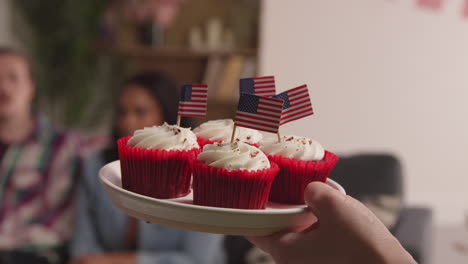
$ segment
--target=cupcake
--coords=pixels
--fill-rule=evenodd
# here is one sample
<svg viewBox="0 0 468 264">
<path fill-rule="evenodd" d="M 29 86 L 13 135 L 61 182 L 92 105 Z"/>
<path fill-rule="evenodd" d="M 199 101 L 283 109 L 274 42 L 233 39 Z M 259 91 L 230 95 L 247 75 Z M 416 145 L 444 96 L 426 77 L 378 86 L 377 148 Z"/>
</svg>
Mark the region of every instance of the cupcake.
<svg viewBox="0 0 468 264">
<path fill-rule="evenodd" d="M 195 159 L 200 150 L 196 137 L 190 129 L 180 127 L 164 123 L 163 125 L 150 127 L 135 131 L 133 136 L 119 139 L 118 142 L 118 147 L 122 176 L 122 188 L 147 196 L 158 198 L 172 198 L 184 196 L 188 194 L 190 190 L 191 174 L 191 165 Z"/>
<path fill-rule="evenodd" d="M 310 182 L 317 181 L 325 182 L 329 174 L 337 162 L 339 158 L 334 154 L 325 150 L 317 141 L 303 137 L 293 136 L 283 136 L 280 142 L 272 138 L 262 142 L 260 148 L 268 157 L 270 161 L 276 163 L 280 169 L 272 185 L 270 196 L 270 201 L 282 203 L 295 204 L 304 204 L 304 191 L 306 187 Z"/>
<path fill-rule="evenodd" d="M 198 155 L 193 167 L 193 198 L 194 204 L 200 205 L 231 208 L 248 209 L 264 209 L 267 203 L 272 182 L 279 169 L 275 163 L 269 161 L 265 154 L 255 147 L 242 142 L 237 142 L 219 143 L 205 145 L 202 152 Z"/>
<path fill-rule="evenodd" d="M 233 120 L 229 119 L 222 119 L 218 120 L 212 120 L 204 123 L 197 127 L 193 131 L 197 137 L 198 142 L 201 148 L 207 144 L 219 143 L 226 142 L 230 142 L 232 134 L 234 124 Z M 258 147 L 260 142 L 262 139 L 262 134 L 256 130 L 248 128 L 241 127 L 237 127 L 234 139 L 234 141 L 238 141 L 246 143 Z"/>
</svg>

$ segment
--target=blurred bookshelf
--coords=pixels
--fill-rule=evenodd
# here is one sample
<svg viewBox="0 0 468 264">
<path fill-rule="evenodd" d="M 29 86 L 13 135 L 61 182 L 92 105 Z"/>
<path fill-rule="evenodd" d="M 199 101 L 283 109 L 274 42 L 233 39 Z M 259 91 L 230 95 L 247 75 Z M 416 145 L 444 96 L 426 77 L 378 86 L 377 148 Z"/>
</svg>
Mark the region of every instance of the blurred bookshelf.
<svg viewBox="0 0 468 264">
<path fill-rule="evenodd" d="M 257 50 L 253 49 L 227 50 L 192 50 L 181 48 L 158 48 L 138 47 L 129 49 L 121 49 L 117 51 L 119 57 L 125 61 L 125 66 L 124 70 L 126 75 L 131 75 L 139 72 L 150 71 L 157 71 L 166 73 L 177 81 L 179 85 L 186 83 L 201 83 L 208 84 L 210 88 L 209 99 L 209 117 L 206 119 L 212 119 L 232 117 L 235 110 L 238 97 L 238 80 L 243 77 L 251 77 L 256 75 L 256 66 Z"/>
<path fill-rule="evenodd" d="M 259 0 L 193 0 L 184 2 L 179 8 L 178 14 L 172 24 L 166 28 L 159 29 L 157 24 L 143 25 L 124 21 L 120 23 L 113 47 L 105 49 L 110 56 L 118 57 L 119 76 L 127 76 L 146 71 L 157 71 L 165 73 L 175 79 L 179 85 L 186 83 L 203 83 L 209 85 L 209 110 L 207 119 L 228 118 L 234 115 L 238 97 L 238 84 L 240 78 L 253 77 L 257 75 L 259 6 Z M 196 120 L 202 122 L 205 120 Z"/>
<path fill-rule="evenodd" d="M 117 51 L 121 56 L 128 57 L 145 57 L 149 58 L 154 57 L 159 58 L 164 57 L 168 57 L 176 59 L 181 58 L 192 57 L 197 58 L 201 58 L 213 56 L 229 56 L 234 55 L 253 56 L 257 56 L 257 49 L 252 48 L 250 49 L 224 50 L 192 50 L 187 48 L 165 47 L 151 47 L 139 46 L 141 47 L 125 48 L 120 49 Z"/>
</svg>

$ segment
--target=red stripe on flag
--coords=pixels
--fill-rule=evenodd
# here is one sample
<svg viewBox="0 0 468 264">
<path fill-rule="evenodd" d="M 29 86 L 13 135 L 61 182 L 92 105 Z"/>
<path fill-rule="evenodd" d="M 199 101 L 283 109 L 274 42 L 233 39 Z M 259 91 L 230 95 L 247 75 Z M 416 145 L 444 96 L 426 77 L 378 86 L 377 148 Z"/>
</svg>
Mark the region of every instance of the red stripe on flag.
<svg viewBox="0 0 468 264">
<path fill-rule="evenodd" d="M 270 98 L 260 97 L 259 101 L 259 105 L 265 105 L 275 107 L 282 107 L 284 103 L 285 102 L 281 99 L 274 98 Z"/>
<path fill-rule="evenodd" d="M 292 116 L 299 115 L 300 115 L 306 112 L 311 112 L 313 115 L 313 109 L 309 107 L 307 109 L 292 113 L 289 113 L 293 111 L 285 112 L 287 111 L 285 111 L 282 116 L 281 119 L 286 119 Z M 294 109 L 297 110 L 299 109 Z M 289 110 L 288 108 L 287 110 Z"/>
<path fill-rule="evenodd" d="M 296 116 L 293 118 L 282 121 L 284 120 L 282 120 L 280 124 L 281 125 L 288 123 L 292 121 L 294 121 L 300 119 L 304 117 L 306 117 L 313 114 L 312 112 L 312 114 L 306 113 L 306 114 L 298 116 Z"/>
<path fill-rule="evenodd" d="M 180 112 L 191 112 L 202 113 L 206 113 L 206 110 L 195 109 L 189 108 L 180 108 L 180 110 L 179 108 Z"/>
<path fill-rule="evenodd" d="M 274 92 L 269 92 L 271 93 L 260 93 L 256 94 L 256 95 L 264 97 L 270 97 L 274 95 Z"/>
<path fill-rule="evenodd" d="M 195 87 L 208 88 L 208 85 L 204 84 L 192 84 L 192 88 Z"/>
<path fill-rule="evenodd" d="M 181 106 L 180 105 L 179 110 L 183 111 L 186 110 L 192 110 L 192 109 L 194 110 L 206 112 L 206 108 L 204 107 L 196 107 L 192 106 L 188 105 L 190 106 Z"/>
<path fill-rule="evenodd" d="M 290 96 L 289 97 L 289 102 L 296 102 L 300 100 L 303 100 L 305 98 L 309 98 L 309 95 L 307 91 L 303 91 L 305 92 L 294 94 L 296 95 Z"/>
<path fill-rule="evenodd" d="M 191 90 L 193 91 L 191 92 L 204 93 L 205 93 L 206 95 L 207 91 L 206 89 L 202 89 L 196 88 Z"/>
<path fill-rule="evenodd" d="M 297 91 L 297 90 L 301 90 L 305 88 L 307 89 L 307 85 L 303 84 L 305 85 L 298 86 L 300 87 L 293 88 L 289 90 L 288 91 L 288 95 L 291 93 L 293 93 Z"/>
<path fill-rule="evenodd" d="M 260 106 L 259 108 L 258 106 L 257 113 L 259 113 L 271 115 L 275 115 L 280 116 L 282 112 L 282 110 L 280 109 L 274 109 L 266 108 L 262 106 Z"/>
<path fill-rule="evenodd" d="M 266 114 L 275 116 L 276 114 L 279 117 L 281 115 L 282 111 L 281 109 L 273 109 L 267 108 L 260 106 L 259 108 L 258 106 L 257 113 L 259 113 Z"/>
<path fill-rule="evenodd" d="M 309 97 L 303 98 L 305 97 L 301 97 L 294 100 L 290 100 L 290 104 L 292 102 L 294 106 L 287 109 L 287 110 L 291 110 L 290 109 L 295 107 L 296 106 L 300 105 L 304 103 L 310 102 L 310 98 Z M 304 105 L 303 107 L 305 107 Z"/>
<path fill-rule="evenodd" d="M 290 93 L 288 91 L 288 96 L 290 101 L 297 99 L 299 97 L 309 97 L 309 93 L 307 89 L 301 89 L 303 90 L 298 90 L 294 92 Z"/>
<path fill-rule="evenodd" d="M 256 95 L 263 94 L 269 94 L 273 93 L 274 95 L 275 91 L 274 89 L 269 89 L 271 90 L 264 90 L 258 91 L 257 90 Z"/>
<path fill-rule="evenodd" d="M 301 115 L 305 113 L 308 113 L 312 114 L 314 113 L 312 108 L 310 107 L 305 108 L 307 109 L 297 109 L 291 112 L 289 112 L 283 113 L 282 118 L 281 116 L 282 121 L 283 119 L 287 119 L 297 115 Z"/>
<path fill-rule="evenodd" d="M 240 118 L 236 120 L 238 121 L 236 122 L 243 122 L 256 125 L 259 125 L 274 129 L 276 127 L 275 123 L 270 123 L 258 122 L 257 120 L 249 119 L 251 118 L 247 119 Z"/>
<path fill-rule="evenodd" d="M 269 79 L 271 78 L 274 79 L 274 76 L 265 76 L 261 77 L 255 77 L 252 79 L 256 80 Z"/>
<path fill-rule="evenodd" d="M 272 92 L 275 93 L 276 91 L 274 87 L 273 88 L 261 89 L 255 89 L 255 93 L 264 93 L 268 92 L 268 93 Z"/>
<path fill-rule="evenodd" d="M 267 122 L 273 122 L 273 123 L 278 121 L 279 120 L 279 116 L 278 118 L 270 119 L 257 116 L 253 116 L 246 114 L 245 113 L 245 112 L 238 111 L 236 114 L 238 116 L 242 117 L 242 119 L 245 119 L 252 118 Z"/>
<path fill-rule="evenodd" d="M 193 106 L 206 108 L 207 103 L 205 102 L 196 102 L 190 101 L 192 102 L 180 102 L 179 105 L 182 106 L 189 105 Z"/>
<path fill-rule="evenodd" d="M 275 114 L 271 114 L 263 112 L 258 113 L 257 111 L 257 114 L 262 114 L 260 115 L 265 116 L 273 118 L 280 118 L 279 115 Z"/>
<path fill-rule="evenodd" d="M 266 108 L 270 107 L 276 110 L 283 107 L 283 101 L 281 104 L 271 103 L 261 102 L 263 103 L 259 104 L 259 108 L 261 107 Z"/>
<path fill-rule="evenodd" d="M 254 84 L 255 86 L 265 84 L 274 84 L 274 83 L 273 79 L 272 81 L 255 81 Z"/>
<path fill-rule="evenodd" d="M 257 90 L 272 89 L 274 90 L 275 86 L 276 85 L 271 85 L 267 86 L 255 87 L 256 92 Z"/>
</svg>

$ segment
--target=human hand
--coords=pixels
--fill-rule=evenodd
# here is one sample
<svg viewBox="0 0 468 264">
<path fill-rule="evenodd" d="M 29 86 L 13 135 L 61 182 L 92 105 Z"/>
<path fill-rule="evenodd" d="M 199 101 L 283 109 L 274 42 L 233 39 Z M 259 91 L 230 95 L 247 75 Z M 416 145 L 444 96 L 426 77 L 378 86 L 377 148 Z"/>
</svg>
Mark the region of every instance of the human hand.
<svg viewBox="0 0 468 264">
<path fill-rule="evenodd" d="M 129 253 L 110 253 L 106 254 L 100 254 L 85 256 L 72 261 L 70 264 L 135 264 L 137 263 L 137 259 L 135 254 Z"/>
<path fill-rule="evenodd" d="M 265 237 L 252 237 L 246 238 L 263 250 L 269 253 L 280 264 L 325 263 L 329 264 L 376 263 L 388 264 L 392 263 L 405 264 L 416 263 L 412 257 L 406 252 L 397 240 L 371 211 L 358 201 L 351 197 L 345 195 L 321 182 L 313 182 L 308 185 L 305 191 L 305 202 L 320 221 L 312 224 L 302 232 L 282 232 Z"/>
</svg>

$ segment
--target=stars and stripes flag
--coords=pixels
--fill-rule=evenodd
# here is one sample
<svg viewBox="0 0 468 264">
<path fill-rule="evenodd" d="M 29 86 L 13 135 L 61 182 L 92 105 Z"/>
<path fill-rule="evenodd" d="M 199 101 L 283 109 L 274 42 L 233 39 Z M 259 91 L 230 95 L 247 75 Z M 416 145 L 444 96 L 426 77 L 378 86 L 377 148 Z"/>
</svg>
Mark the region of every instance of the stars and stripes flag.
<svg viewBox="0 0 468 264">
<path fill-rule="evenodd" d="M 237 126 L 246 127 L 273 133 L 277 133 L 281 117 L 283 106 L 283 100 L 270 97 L 263 97 L 255 95 L 242 93 L 240 96 L 238 107 L 235 118 L 235 125 Z"/>
<path fill-rule="evenodd" d="M 253 94 L 261 96 L 270 97 L 275 95 L 276 93 L 275 82 L 274 76 L 264 76 L 266 77 L 262 77 L 248 78 L 240 79 L 240 93 Z"/>
<path fill-rule="evenodd" d="M 207 112 L 207 104 L 208 86 L 204 84 L 186 84 L 182 86 L 181 91 L 178 112 L 178 116 L 205 117 Z"/>
<path fill-rule="evenodd" d="M 308 90 L 307 85 L 301 85 L 303 86 L 296 87 L 274 96 L 274 98 L 282 99 L 284 102 L 281 118 L 280 125 L 314 114 Z"/>
</svg>

